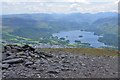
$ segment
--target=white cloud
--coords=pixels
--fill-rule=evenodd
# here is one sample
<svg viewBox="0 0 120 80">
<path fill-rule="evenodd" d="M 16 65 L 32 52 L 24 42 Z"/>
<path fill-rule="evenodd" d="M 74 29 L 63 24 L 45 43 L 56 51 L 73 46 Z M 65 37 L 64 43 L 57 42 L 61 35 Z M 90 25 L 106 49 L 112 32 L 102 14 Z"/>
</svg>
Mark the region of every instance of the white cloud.
<svg viewBox="0 0 120 80">
<path fill-rule="evenodd" d="M 14 14 L 19 13 L 74 13 L 72 12 L 76 13 L 74 12 L 89 13 L 104 12 L 115 12 L 119 9 L 117 9 L 117 4 L 116 6 L 117 2 L 116 1 L 112 2 L 99 2 L 93 3 L 89 1 L 94 1 L 92 0 L 87 1 L 89 0 L 60 0 L 61 1 L 65 1 L 61 3 L 59 2 L 53 3 L 55 2 L 46 3 L 45 1 L 49 1 L 47 0 L 38 0 L 36 1 L 41 1 L 41 2 L 25 2 L 26 1 L 24 0 L 24 2 L 7 2 L 3 2 L 3 7 L 2 5 L 3 13 L 5 14 L 9 13 L 13 14 L 14 12 Z M 50 1 L 59 1 L 57 0 L 49 0 Z M 10 0 L 13 1 L 17 1 L 15 0 Z M 32 1 L 34 0 L 29 0 Z M 43 3 L 42 1 L 43 1 L 44 1 Z"/>
<path fill-rule="evenodd" d="M 118 0 L 0 0 L 2 2 L 79 2 L 83 3 L 96 2 L 111 2 L 120 1 Z"/>
<path fill-rule="evenodd" d="M 89 4 L 89 1 L 87 0 L 61 0 L 61 2 L 69 2 L 80 3 Z"/>
</svg>

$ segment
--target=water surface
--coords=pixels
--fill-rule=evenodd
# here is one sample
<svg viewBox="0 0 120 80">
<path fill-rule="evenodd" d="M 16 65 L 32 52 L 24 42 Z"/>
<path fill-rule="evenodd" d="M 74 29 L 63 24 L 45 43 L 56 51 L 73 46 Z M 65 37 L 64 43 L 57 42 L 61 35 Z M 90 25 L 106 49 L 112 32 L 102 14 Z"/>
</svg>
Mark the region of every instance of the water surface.
<svg viewBox="0 0 120 80">
<path fill-rule="evenodd" d="M 65 38 L 65 40 L 69 40 L 70 42 L 70 44 L 75 44 L 75 40 L 78 40 L 82 42 L 80 43 L 89 43 L 90 45 L 91 46 L 96 48 L 104 46 L 107 46 L 103 43 L 98 41 L 99 37 L 103 37 L 101 36 L 94 35 L 94 32 L 90 32 L 77 30 L 72 30 L 74 31 L 62 31 L 58 33 L 54 33 L 53 36 L 55 37 L 56 36 L 60 39 L 61 38 Z M 82 37 L 79 37 L 80 36 Z"/>
</svg>

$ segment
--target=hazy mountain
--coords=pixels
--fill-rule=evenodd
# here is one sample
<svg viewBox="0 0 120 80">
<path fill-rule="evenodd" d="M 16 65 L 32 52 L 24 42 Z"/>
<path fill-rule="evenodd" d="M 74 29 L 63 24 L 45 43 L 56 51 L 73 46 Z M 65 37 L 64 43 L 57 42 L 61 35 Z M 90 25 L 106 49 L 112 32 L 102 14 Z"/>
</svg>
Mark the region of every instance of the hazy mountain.
<svg viewBox="0 0 120 80">
<path fill-rule="evenodd" d="M 46 38 L 45 37 L 49 38 L 52 34 L 53 33 L 60 31 L 67 30 L 75 30 L 77 29 L 91 31 L 95 32 L 97 34 L 104 35 L 104 36 L 109 34 L 113 36 L 114 35 L 116 36 L 118 28 L 117 25 L 117 20 L 118 14 L 116 13 L 110 12 L 107 12 L 103 13 L 98 13 L 94 14 L 86 13 L 85 14 L 81 13 L 61 14 L 45 14 L 41 13 L 37 14 L 19 14 L 7 15 L 3 15 L 2 18 L 3 32 L 6 32 L 12 35 L 17 36 L 36 39 L 42 38 Z M 6 38 L 4 34 L 6 33 L 3 33 L 3 38 Z M 110 41 L 115 41 L 113 40 L 112 40 Z"/>
</svg>

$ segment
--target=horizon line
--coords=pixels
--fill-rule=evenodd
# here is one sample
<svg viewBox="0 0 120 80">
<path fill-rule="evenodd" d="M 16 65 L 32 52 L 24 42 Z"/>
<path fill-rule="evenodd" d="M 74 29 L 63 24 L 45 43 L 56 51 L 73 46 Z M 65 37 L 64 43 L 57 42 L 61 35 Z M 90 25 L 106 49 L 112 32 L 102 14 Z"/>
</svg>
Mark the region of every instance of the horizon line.
<svg viewBox="0 0 120 80">
<path fill-rule="evenodd" d="M 119 12 L 99 12 L 93 13 L 87 12 L 83 13 L 81 12 L 77 12 L 65 13 L 54 13 L 42 12 L 34 12 L 32 13 L 12 13 L 0 14 L 1 15 L 13 15 L 26 14 L 77 14 L 75 13 L 84 14 L 92 14 L 105 13 L 118 13 L 119 15 Z"/>
</svg>

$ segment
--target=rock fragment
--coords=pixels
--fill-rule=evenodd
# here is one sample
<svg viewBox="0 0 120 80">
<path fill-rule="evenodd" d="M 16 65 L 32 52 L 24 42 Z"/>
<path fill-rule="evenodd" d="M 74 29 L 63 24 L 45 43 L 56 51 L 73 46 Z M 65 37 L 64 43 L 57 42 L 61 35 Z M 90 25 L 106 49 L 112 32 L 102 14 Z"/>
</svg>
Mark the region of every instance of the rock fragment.
<svg viewBox="0 0 120 80">
<path fill-rule="evenodd" d="M 14 64 L 18 63 L 22 63 L 24 60 L 21 58 L 16 58 L 14 59 L 4 60 L 3 63 Z"/>
<path fill-rule="evenodd" d="M 2 69 L 7 69 L 11 66 L 9 64 L 2 64 Z"/>
</svg>

